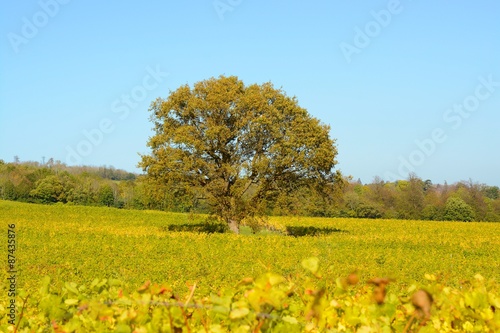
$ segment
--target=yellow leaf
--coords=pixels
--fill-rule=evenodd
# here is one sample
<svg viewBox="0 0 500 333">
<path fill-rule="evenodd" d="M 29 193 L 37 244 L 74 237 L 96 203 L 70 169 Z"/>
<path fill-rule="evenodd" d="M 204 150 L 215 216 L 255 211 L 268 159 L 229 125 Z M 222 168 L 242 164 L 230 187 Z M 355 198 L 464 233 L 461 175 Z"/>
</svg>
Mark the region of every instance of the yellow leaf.
<svg viewBox="0 0 500 333">
<path fill-rule="evenodd" d="M 304 259 L 302 262 L 302 266 L 306 269 L 310 271 L 314 274 L 316 273 L 319 267 L 319 259 L 316 257 L 309 257 L 311 258 Z"/>
<path fill-rule="evenodd" d="M 292 324 L 298 324 L 298 322 L 296 318 L 289 316 L 285 316 L 281 319 L 285 322 Z"/>
<path fill-rule="evenodd" d="M 65 304 L 69 306 L 73 305 L 77 305 L 79 303 L 78 299 L 66 299 L 64 302 Z"/>
</svg>

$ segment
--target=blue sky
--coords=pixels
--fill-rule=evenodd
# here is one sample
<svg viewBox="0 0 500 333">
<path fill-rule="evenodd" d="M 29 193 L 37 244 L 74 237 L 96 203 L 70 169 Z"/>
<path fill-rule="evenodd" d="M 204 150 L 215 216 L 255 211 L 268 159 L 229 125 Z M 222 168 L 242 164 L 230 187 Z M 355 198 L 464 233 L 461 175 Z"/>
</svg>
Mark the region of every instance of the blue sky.
<svg viewBox="0 0 500 333">
<path fill-rule="evenodd" d="M 140 153 L 149 153 L 145 143 L 153 133 L 148 110 L 150 102 L 158 97 L 165 97 L 179 86 L 222 75 L 236 75 L 247 84 L 271 82 L 299 100 L 299 104 L 331 127 L 331 136 L 337 139 L 339 170 L 366 183 L 379 176 L 386 180 L 403 179 L 411 172 L 437 183 L 471 180 L 500 186 L 500 3 L 496 1 L 366 1 L 359 3 L 344 1 L 287 1 L 213 0 L 121 2 L 42 0 L 38 1 L 7 1 L 0 15 L 0 159 L 11 162 L 16 154 L 23 161 L 53 158 L 69 164 L 109 165 L 135 172 Z"/>
</svg>

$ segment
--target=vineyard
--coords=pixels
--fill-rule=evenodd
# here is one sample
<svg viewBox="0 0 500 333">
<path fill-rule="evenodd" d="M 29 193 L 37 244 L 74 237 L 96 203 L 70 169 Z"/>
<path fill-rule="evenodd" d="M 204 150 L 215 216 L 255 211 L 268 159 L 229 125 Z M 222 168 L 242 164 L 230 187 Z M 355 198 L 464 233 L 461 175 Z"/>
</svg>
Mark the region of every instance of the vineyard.
<svg viewBox="0 0 500 333">
<path fill-rule="evenodd" d="M 269 217 L 273 230 L 254 233 L 246 227 L 240 235 L 219 232 L 221 226 L 205 224 L 206 217 L 201 215 L 62 205 L 47 206 L 0 201 L 0 218 L 3 226 L 14 224 L 17 231 L 18 288 L 17 293 L 18 318 L 23 315 L 17 331 L 85 332 L 90 331 L 149 332 L 303 332 L 417 332 L 494 332 L 500 330 L 500 302 L 498 281 L 500 276 L 500 223 L 428 222 L 424 221 L 340 219 L 292 217 Z M 7 270 L 1 272 L 0 331 L 13 331 L 14 327 L 7 322 Z"/>
</svg>

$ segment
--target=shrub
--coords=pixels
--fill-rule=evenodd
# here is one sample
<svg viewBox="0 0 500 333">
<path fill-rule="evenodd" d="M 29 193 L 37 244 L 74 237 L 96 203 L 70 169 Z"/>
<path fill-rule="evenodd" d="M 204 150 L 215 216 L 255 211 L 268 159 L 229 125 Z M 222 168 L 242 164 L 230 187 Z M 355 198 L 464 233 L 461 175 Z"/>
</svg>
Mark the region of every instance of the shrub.
<svg viewBox="0 0 500 333">
<path fill-rule="evenodd" d="M 455 197 L 449 197 L 446 203 L 443 219 L 451 221 L 465 221 L 467 222 L 474 221 L 475 217 L 474 210 L 466 203 L 462 199 Z"/>
</svg>

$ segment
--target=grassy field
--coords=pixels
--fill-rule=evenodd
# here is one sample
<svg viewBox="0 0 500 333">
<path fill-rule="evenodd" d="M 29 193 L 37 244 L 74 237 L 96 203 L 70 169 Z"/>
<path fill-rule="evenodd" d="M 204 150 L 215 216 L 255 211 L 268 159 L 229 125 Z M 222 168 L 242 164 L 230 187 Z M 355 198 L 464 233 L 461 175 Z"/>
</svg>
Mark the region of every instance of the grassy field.
<svg viewBox="0 0 500 333">
<path fill-rule="evenodd" d="M 57 205 L 47 206 L 0 201 L 0 219 L 5 230 L 8 224 L 15 223 L 17 232 L 18 288 L 29 290 L 37 289 L 43 275 L 51 276 L 56 286 L 68 281 L 87 284 L 95 278 L 117 278 L 133 286 L 140 286 L 144 281 L 165 282 L 181 292 L 185 292 L 188 284 L 196 282 L 200 293 L 232 286 L 243 277 L 260 275 L 269 270 L 292 278 L 302 270 L 300 263 L 306 257 L 317 256 L 326 275 L 335 278 L 357 269 L 362 280 L 378 276 L 390 276 L 398 282 L 393 285 L 403 288 L 411 283 L 423 281 L 425 273 L 435 274 L 448 285 L 455 286 L 479 273 L 487 279 L 500 279 L 500 224 L 490 223 L 427 222 L 419 221 L 340 219 L 289 217 L 271 217 L 270 222 L 287 227 L 307 227 L 330 231 L 318 236 L 295 237 L 268 233 L 243 235 L 168 231 L 169 224 L 184 229 L 203 222 L 203 216 L 152 211 L 135 211 L 106 208 Z M 5 240 L 2 247 L 5 254 L 7 250 Z"/>
<path fill-rule="evenodd" d="M 13 287 L 5 269 L 1 273 L 0 294 L 9 296 L 0 298 L 0 331 L 7 332 L 280 332 L 498 332 L 500 328 L 500 304 L 498 281 L 500 274 L 500 224 L 281 217 L 270 218 L 270 223 L 288 234 L 268 231 L 252 234 L 247 227 L 239 234 L 199 232 L 205 217 L 197 215 L 62 205 L 47 206 L 0 201 L 0 219 L 5 230 L 4 253 L 8 253 L 9 228 L 15 225 L 17 247 L 15 251 L 17 275 L 15 302 L 8 289 Z"/>
</svg>

